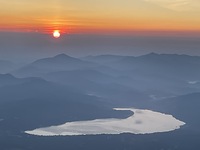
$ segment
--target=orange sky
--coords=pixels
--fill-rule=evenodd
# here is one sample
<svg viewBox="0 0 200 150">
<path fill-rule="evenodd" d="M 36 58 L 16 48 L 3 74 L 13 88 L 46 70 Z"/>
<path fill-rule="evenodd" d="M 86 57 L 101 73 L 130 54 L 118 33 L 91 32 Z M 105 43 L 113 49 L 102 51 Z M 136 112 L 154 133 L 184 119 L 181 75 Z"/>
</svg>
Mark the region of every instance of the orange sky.
<svg viewBox="0 0 200 150">
<path fill-rule="evenodd" d="M 41 32 L 50 33 L 54 30 L 60 30 L 64 33 L 75 33 L 106 32 L 116 32 L 147 31 L 165 30 L 166 31 L 200 31 L 200 0 L 0 0 L 0 30 L 16 31 L 17 30 L 22 31 Z"/>
</svg>

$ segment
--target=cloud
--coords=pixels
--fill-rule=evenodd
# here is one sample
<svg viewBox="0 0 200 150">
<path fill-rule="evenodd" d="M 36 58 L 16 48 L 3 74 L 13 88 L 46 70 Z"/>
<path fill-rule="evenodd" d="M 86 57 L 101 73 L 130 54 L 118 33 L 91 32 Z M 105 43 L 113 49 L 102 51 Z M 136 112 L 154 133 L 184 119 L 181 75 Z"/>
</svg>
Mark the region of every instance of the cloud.
<svg viewBox="0 0 200 150">
<path fill-rule="evenodd" d="M 172 131 L 176 129 L 179 129 L 182 125 L 186 124 L 170 115 L 164 114 L 161 113 L 148 110 L 135 109 L 131 108 L 119 108 L 115 110 L 129 110 L 135 113 L 131 116 L 125 119 L 113 119 L 115 118 L 107 119 L 99 119 L 88 121 L 84 121 L 68 122 L 64 124 L 56 126 L 47 127 L 45 128 L 41 128 L 30 131 L 25 131 L 25 133 L 34 135 L 45 136 L 69 135 L 88 135 L 109 134 L 119 134 L 124 133 L 143 134 L 147 134 L 159 132 L 165 132 Z"/>
<path fill-rule="evenodd" d="M 165 8 L 171 9 L 177 11 L 198 11 L 200 8 L 200 1 L 198 0 L 145 0 L 146 2 L 150 2 L 156 4 Z"/>
</svg>

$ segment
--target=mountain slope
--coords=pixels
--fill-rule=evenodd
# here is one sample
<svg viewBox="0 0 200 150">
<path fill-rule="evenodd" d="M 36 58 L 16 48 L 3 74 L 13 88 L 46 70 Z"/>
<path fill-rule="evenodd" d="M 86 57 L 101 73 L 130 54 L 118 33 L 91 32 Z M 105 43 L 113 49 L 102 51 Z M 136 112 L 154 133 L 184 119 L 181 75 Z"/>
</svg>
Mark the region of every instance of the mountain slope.
<svg viewBox="0 0 200 150">
<path fill-rule="evenodd" d="M 43 74 L 49 73 L 50 72 L 61 71 L 70 70 L 81 69 L 90 68 L 96 66 L 96 64 L 89 62 L 85 61 L 75 58 L 69 56 L 64 54 L 60 54 L 53 57 L 36 60 L 36 61 L 19 69 L 12 73 L 15 75 L 19 77 L 36 76 L 40 76 Z"/>
<path fill-rule="evenodd" d="M 199 78 L 200 72 L 200 57 L 194 56 L 181 55 L 171 54 L 159 54 L 151 53 L 149 54 L 137 57 L 128 56 L 116 62 L 109 64 L 109 65 L 118 69 L 125 70 L 131 70 L 139 73 L 157 75 L 161 75 L 171 77 L 183 78 L 184 79 Z"/>
<path fill-rule="evenodd" d="M 4 120 L 0 124 L 0 133 L 4 132 L 6 133 L 11 131 L 14 132 L 18 132 L 39 127 L 59 124 L 64 123 L 67 121 L 71 121 L 87 119 L 104 118 L 117 116 L 122 117 L 126 116 L 130 114 L 129 112 L 119 112 L 112 110 L 112 108 L 106 101 L 101 99 L 94 96 L 89 96 L 82 93 L 75 89 L 68 86 L 60 85 L 55 83 L 49 82 L 39 78 L 25 78 L 26 82 L 20 82 L 16 84 L 11 84 L 0 87 L 0 118 Z M 14 78 L 17 80 L 24 80 L 22 79 Z"/>
<path fill-rule="evenodd" d="M 120 60 L 126 57 L 127 56 L 112 55 L 98 55 L 96 56 L 90 56 L 80 58 L 83 60 L 87 60 L 88 61 L 97 63 L 102 64 L 113 62 L 119 61 Z"/>
</svg>

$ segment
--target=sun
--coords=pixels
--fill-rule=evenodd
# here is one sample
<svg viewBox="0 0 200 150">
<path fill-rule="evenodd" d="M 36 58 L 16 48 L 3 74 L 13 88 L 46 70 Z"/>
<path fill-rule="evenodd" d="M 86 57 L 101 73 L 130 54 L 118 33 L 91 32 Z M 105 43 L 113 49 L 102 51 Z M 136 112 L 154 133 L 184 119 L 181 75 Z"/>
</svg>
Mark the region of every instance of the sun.
<svg viewBox="0 0 200 150">
<path fill-rule="evenodd" d="M 54 38 L 59 38 L 60 36 L 61 35 L 59 30 L 54 30 L 53 33 Z"/>
</svg>

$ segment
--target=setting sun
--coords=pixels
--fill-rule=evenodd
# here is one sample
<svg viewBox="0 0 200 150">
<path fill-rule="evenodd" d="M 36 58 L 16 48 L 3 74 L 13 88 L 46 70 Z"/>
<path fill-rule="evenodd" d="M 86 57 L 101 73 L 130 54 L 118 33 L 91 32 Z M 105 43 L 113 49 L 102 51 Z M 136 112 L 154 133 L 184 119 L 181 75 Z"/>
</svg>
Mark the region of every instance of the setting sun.
<svg viewBox="0 0 200 150">
<path fill-rule="evenodd" d="M 60 37 L 60 33 L 59 30 L 55 30 L 53 33 L 53 35 L 55 38 L 59 38 Z"/>
</svg>

